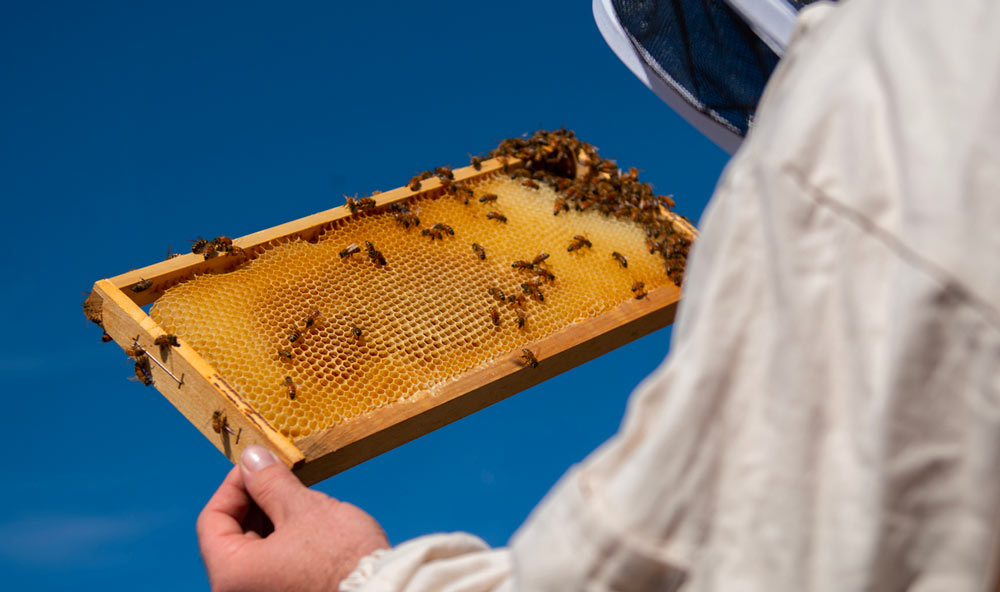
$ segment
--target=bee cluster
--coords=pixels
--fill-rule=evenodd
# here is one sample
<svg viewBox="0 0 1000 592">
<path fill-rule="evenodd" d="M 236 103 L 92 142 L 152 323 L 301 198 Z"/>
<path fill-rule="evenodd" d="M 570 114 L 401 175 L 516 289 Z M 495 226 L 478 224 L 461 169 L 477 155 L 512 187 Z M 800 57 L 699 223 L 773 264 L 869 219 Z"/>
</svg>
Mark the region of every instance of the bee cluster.
<svg viewBox="0 0 1000 592">
<path fill-rule="evenodd" d="M 655 289 L 679 282 L 689 240 L 672 229 L 666 209 L 671 202 L 637 181 L 637 172 L 621 173 L 566 130 L 504 141 L 490 156 L 509 160 L 504 170 L 470 180 L 456 181 L 450 168 L 442 167 L 415 175 L 407 185 L 413 193 L 435 176 L 441 189 L 380 206 L 374 197 L 345 198 L 351 216 L 330 223 L 313 241 L 287 237 L 256 249 L 254 258 L 230 273 L 201 275 L 170 288 L 154 303 L 150 314 L 164 329 L 180 336 L 226 378 L 255 409 L 287 437 L 301 437 L 443 383 L 481 365 L 520 350 L 523 367 L 535 368 L 540 359 L 526 346 Z M 219 251 L 225 252 L 227 242 L 205 241 Z M 482 166 L 479 157 L 472 157 L 472 167 Z"/>
<path fill-rule="evenodd" d="M 234 245 L 232 239 L 226 236 L 219 236 L 211 240 L 208 240 L 200 237 L 192 241 L 192 253 L 197 254 L 202 254 L 205 260 L 212 259 L 222 254 L 228 256 L 246 258 L 247 254 L 242 248 Z"/>
<path fill-rule="evenodd" d="M 656 253 L 662 257 L 666 272 L 678 287 L 682 283 L 684 267 L 691 244 L 691 238 L 677 231 L 668 213 L 675 204 L 671 196 L 655 195 L 650 184 L 638 181 L 638 170 L 633 167 L 622 173 L 615 162 L 600 157 L 595 147 L 577 139 L 573 131 L 562 129 L 551 131 L 541 130 L 532 136 L 505 140 L 494 150 L 489 153 L 489 157 L 522 159 L 524 166 L 511 172 L 512 178 L 521 179 L 525 187 L 538 188 L 537 181 L 541 181 L 557 189 L 561 194 L 553 205 L 553 215 L 569 210 L 582 211 L 595 210 L 606 216 L 629 219 L 641 225 L 646 234 L 646 244 L 651 254 Z"/>
</svg>

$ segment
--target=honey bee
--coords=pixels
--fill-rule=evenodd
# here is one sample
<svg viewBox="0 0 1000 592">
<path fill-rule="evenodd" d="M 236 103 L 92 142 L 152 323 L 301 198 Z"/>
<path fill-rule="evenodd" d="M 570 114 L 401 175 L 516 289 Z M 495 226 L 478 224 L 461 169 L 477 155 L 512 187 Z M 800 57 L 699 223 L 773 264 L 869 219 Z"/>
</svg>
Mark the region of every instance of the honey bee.
<svg viewBox="0 0 1000 592">
<path fill-rule="evenodd" d="M 416 214 L 408 211 L 404 213 L 398 213 L 394 215 L 397 222 L 405 228 L 409 228 L 410 224 L 416 227 L 420 225 L 420 221 Z"/>
<path fill-rule="evenodd" d="M 554 281 L 555 277 L 553 273 L 543 268 L 537 268 L 535 271 L 535 275 L 550 283 Z"/>
<path fill-rule="evenodd" d="M 101 337 L 101 342 L 106 343 L 112 341 L 112 337 L 106 332 L 104 332 Z"/>
<path fill-rule="evenodd" d="M 430 236 L 432 243 L 434 239 L 439 239 L 443 240 L 443 235 L 441 231 L 435 228 L 427 229 L 426 228 L 421 231 L 421 236 Z"/>
<path fill-rule="evenodd" d="M 164 334 L 155 338 L 154 345 L 161 347 L 161 348 L 171 346 L 175 347 L 179 347 L 179 342 L 177 336 L 172 334 Z"/>
<path fill-rule="evenodd" d="M 376 207 L 376 200 L 371 197 L 364 197 L 357 201 L 357 207 L 362 210 L 368 210 L 372 209 Z"/>
<path fill-rule="evenodd" d="M 491 287 L 488 290 L 489 295 L 500 302 L 503 303 L 507 300 L 502 290 L 498 288 Z"/>
<path fill-rule="evenodd" d="M 205 260 L 207 260 L 217 257 L 218 253 L 214 243 L 208 243 L 202 253 Z"/>
<path fill-rule="evenodd" d="M 474 197 L 474 193 L 472 189 L 464 186 L 457 187 L 458 193 L 464 195 L 464 205 L 468 205 L 471 198 Z"/>
<path fill-rule="evenodd" d="M 449 225 L 442 223 L 436 223 L 431 227 L 438 230 L 443 231 L 450 235 L 454 236 L 454 230 Z"/>
<path fill-rule="evenodd" d="M 286 376 L 283 383 L 287 390 L 287 394 L 290 400 L 294 400 L 296 396 L 296 387 L 291 377 L 290 376 Z"/>
<path fill-rule="evenodd" d="M 472 249 L 481 260 L 485 260 L 486 256 L 486 252 L 484 248 L 478 244 L 474 243 L 472 245 Z"/>
<path fill-rule="evenodd" d="M 356 326 L 352 326 L 351 331 L 355 337 L 355 338 L 360 339 L 362 335 L 362 329 Z"/>
<path fill-rule="evenodd" d="M 130 346 L 123 348 L 126 355 L 133 358 L 137 360 L 145 355 L 145 351 L 137 345 Z"/>
<path fill-rule="evenodd" d="M 292 359 L 293 355 L 290 351 L 282 349 L 278 349 L 277 352 L 280 357 L 290 360 Z"/>
<path fill-rule="evenodd" d="M 293 343 L 300 339 L 301 335 L 298 329 L 292 329 L 289 333 L 288 338 L 290 343 Z"/>
<path fill-rule="evenodd" d="M 527 300 L 523 294 L 514 295 L 512 294 L 507 296 L 507 304 L 524 309 L 526 306 Z"/>
<path fill-rule="evenodd" d="M 93 294 L 94 293 L 87 293 L 87 297 L 82 304 L 83 311 L 88 320 L 96 324 L 101 325 L 103 320 L 101 307 L 97 302 Z"/>
<path fill-rule="evenodd" d="M 540 302 L 544 302 L 544 296 L 539 287 L 538 283 L 530 279 L 529 282 L 522 283 L 521 285 L 523 292 Z"/>
<path fill-rule="evenodd" d="M 567 249 L 568 252 L 572 252 L 580 249 L 585 246 L 589 248 L 592 247 L 592 243 L 585 236 L 581 235 L 576 235 L 573 237 L 573 241 Z"/>
<path fill-rule="evenodd" d="M 357 202 L 355 198 L 344 195 L 345 203 L 349 210 L 353 214 L 358 214 L 359 210 Z"/>
<path fill-rule="evenodd" d="M 518 327 L 523 329 L 525 325 L 526 317 L 524 313 L 520 310 L 516 310 L 517 323 Z"/>
<path fill-rule="evenodd" d="M 351 256 L 361 251 L 360 247 L 356 243 L 352 243 L 338 253 L 341 259 L 346 258 Z"/>
<path fill-rule="evenodd" d="M 498 311 L 496 307 L 492 307 L 489 309 L 489 313 L 492 322 L 495 326 L 499 327 L 500 323 L 500 316 Z"/>
<path fill-rule="evenodd" d="M 623 268 L 628 268 L 628 263 L 626 257 L 617 251 L 613 251 L 610 256 L 619 262 Z"/>
<path fill-rule="evenodd" d="M 517 269 L 525 270 L 529 270 L 534 267 L 532 263 L 525 261 L 521 260 L 517 260 L 512 263 L 512 268 Z"/>
<path fill-rule="evenodd" d="M 560 196 L 556 198 L 553 208 L 553 215 L 558 215 L 560 211 L 566 210 L 568 212 L 569 208 L 566 202 L 566 199 Z"/>
<path fill-rule="evenodd" d="M 212 243 L 218 251 L 229 251 L 232 247 L 232 238 L 225 236 L 220 236 L 213 239 Z"/>
<path fill-rule="evenodd" d="M 366 250 L 370 260 L 374 262 L 377 267 L 382 267 L 386 265 L 386 261 L 384 257 L 380 251 L 376 250 L 371 242 L 366 240 L 364 241 L 366 246 Z"/>
<path fill-rule="evenodd" d="M 496 194 L 490 193 L 482 195 L 479 199 L 479 203 L 488 203 L 497 201 L 498 197 Z"/>
<path fill-rule="evenodd" d="M 181 255 L 180 253 L 173 253 L 172 250 L 172 246 L 168 246 L 168 250 L 166 256 L 165 255 L 165 260 L 169 260 L 177 257 Z"/>
<path fill-rule="evenodd" d="M 315 324 L 316 320 L 321 314 L 321 313 L 318 309 L 311 312 L 307 317 L 305 323 L 305 327 L 308 328 Z"/>
<path fill-rule="evenodd" d="M 139 293 L 144 291 L 148 289 L 152 286 L 153 282 L 152 280 L 140 279 L 141 280 L 132 286 L 131 285 L 131 290 L 135 293 Z"/>
<path fill-rule="evenodd" d="M 486 217 L 488 219 L 497 220 L 506 224 L 507 220 L 505 216 L 494 211 L 489 211 L 491 212 L 487 212 Z"/>
<path fill-rule="evenodd" d="M 535 189 L 539 189 L 539 187 L 538 183 L 531 179 L 528 179 L 523 182 L 524 186 Z"/>
<path fill-rule="evenodd" d="M 472 156 L 470 159 L 470 163 L 476 171 L 480 171 L 482 167 L 482 159 L 477 156 Z"/>
<path fill-rule="evenodd" d="M 197 254 L 203 253 L 209 242 L 205 239 L 201 237 L 197 239 L 193 240 L 192 249 L 192 253 Z"/>
<path fill-rule="evenodd" d="M 245 258 L 247 255 L 246 251 L 242 248 L 238 246 L 232 246 L 228 252 L 228 256 L 237 256 Z"/>
<path fill-rule="evenodd" d="M 140 353 L 140 355 L 135 356 L 134 373 L 137 380 L 147 386 L 151 386 L 153 383 L 149 360 L 144 354 Z"/>
<path fill-rule="evenodd" d="M 212 424 L 213 429 L 216 433 L 220 434 L 224 431 L 232 435 L 236 434 L 228 425 L 228 421 L 226 415 L 220 410 L 213 411 Z"/>
<path fill-rule="evenodd" d="M 551 256 L 547 253 L 541 253 L 535 257 L 532 261 L 532 265 L 536 266 L 540 264 Z"/>
<path fill-rule="evenodd" d="M 408 186 L 411 191 L 415 192 L 421 190 L 421 180 L 419 174 L 410 179 Z"/>
<path fill-rule="evenodd" d="M 535 369 L 538 365 L 538 361 L 536 357 L 530 349 L 526 348 L 522 348 L 522 355 L 521 357 L 524 361 L 525 366 L 529 366 Z"/>
<path fill-rule="evenodd" d="M 454 179 L 454 175 L 451 168 L 447 166 L 439 166 L 441 167 L 436 167 L 433 171 L 435 175 L 442 179 Z"/>
<path fill-rule="evenodd" d="M 631 290 L 635 295 L 635 299 L 640 299 L 644 298 L 647 294 L 643 281 L 637 281 L 632 285 Z"/>
</svg>

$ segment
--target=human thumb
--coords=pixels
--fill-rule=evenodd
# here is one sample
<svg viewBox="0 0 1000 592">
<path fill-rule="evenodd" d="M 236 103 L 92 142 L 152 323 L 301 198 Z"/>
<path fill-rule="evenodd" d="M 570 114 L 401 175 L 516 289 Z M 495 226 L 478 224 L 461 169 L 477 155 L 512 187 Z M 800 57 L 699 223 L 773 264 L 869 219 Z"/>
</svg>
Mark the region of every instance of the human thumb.
<svg viewBox="0 0 1000 592">
<path fill-rule="evenodd" d="M 268 449 L 258 445 L 250 445 L 243 450 L 240 460 L 241 473 L 245 487 L 250 496 L 272 521 L 277 526 L 286 519 L 307 490 L 295 475 Z"/>
</svg>

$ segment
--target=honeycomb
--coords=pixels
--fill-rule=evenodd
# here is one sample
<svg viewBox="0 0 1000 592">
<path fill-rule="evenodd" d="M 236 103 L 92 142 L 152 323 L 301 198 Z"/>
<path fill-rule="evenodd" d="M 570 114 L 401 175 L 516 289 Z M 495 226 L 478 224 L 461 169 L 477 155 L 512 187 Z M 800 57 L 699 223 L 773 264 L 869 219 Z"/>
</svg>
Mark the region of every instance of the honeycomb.
<svg viewBox="0 0 1000 592">
<path fill-rule="evenodd" d="M 262 248 L 251 261 L 231 273 L 199 276 L 166 291 L 149 312 L 158 324 L 194 348 L 263 416 L 284 435 L 295 440 L 422 391 L 430 391 L 461 374 L 636 297 L 636 281 L 647 290 L 674 283 L 662 256 L 651 252 L 644 227 L 627 217 L 617 218 L 592 209 L 553 212 L 561 193 L 543 180 L 533 188 L 500 172 L 467 183 L 473 198 L 446 196 L 411 199 L 408 205 L 421 225 L 404 227 L 388 208 L 337 220 L 313 241 L 285 239 Z M 543 252 L 550 255 L 534 267 L 552 273 L 554 281 L 536 281 L 538 289 L 521 286 L 539 272 L 512 266 L 516 260 L 530 263 Z M 385 266 L 366 253 L 365 240 L 384 256 Z M 360 252 L 341 257 L 348 245 L 358 245 Z M 496 194 L 496 201 L 480 203 L 480 196 Z M 627 268 L 612 252 L 625 257 Z M 573 237 L 586 237 L 590 247 Z"/>
</svg>

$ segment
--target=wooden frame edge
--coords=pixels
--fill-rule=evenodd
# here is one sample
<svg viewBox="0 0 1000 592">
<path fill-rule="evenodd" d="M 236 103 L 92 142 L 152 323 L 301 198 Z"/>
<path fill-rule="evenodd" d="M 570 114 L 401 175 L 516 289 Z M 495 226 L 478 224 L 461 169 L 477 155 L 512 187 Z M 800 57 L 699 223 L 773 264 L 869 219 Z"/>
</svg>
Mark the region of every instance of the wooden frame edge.
<svg viewBox="0 0 1000 592">
<path fill-rule="evenodd" d="M 271 450 L 288 466 L 295 467 L 303 463 L 304 455 L 291 441 L 276 430 L 256 411 L 193 349 L 181 342 L 179 347 L 168 346 L 164 348 L 154 345 L 155 338 L 167 333 L 153 321 L 141 308 L 109 279 L 96 281 L 92 292 L 100 307 L 104 330 L 124 349 L 140 345 L 154 361 L 149 364 L 154 387 L 231 461 L 236 462 L 243 447 L 252 444 L 263 445 Z M 229 430 L 215 431 L 213 415 L 217 410 L 221 413 Z"/>
<path fill-rule="evenodd" d="M 139 306 L 152 303 L 169 288 L 191 277 L 205 273 L 222 273 L 233 270 L 245 262 L 245 258 L 223 255 L 206 260 L 200 255 L 189 253 L 115 276 L 108 280 Z M 353 215 L 345 204 L 234 239 L 233 244 L 251 253 L 275 241 L 290 237 L 311 240 L 320 234 L 327 225 Z M 441 191 L 442 185 L 438 177 L 434 176 L 422 181 L 419 191 L 413 191 L 405 186 L 371 196 L 376 202 L 376 208 L 407 199 L 429 197 Z M 516 168 L 522 165 L 519 159 L 492 159 L 482 162 L 479 171 L 471 166 L 453 170 L 454 182 L 469 181 L 508 168 Z M 144 280 L 152 282 L 148 288 L 134 291 L 138 284 Z"/>
<path fill-rule="evenodd" d="M 681 294 L 677 287 L 665 286 L 652 291 L 642 300 L 629 300 L 602 314 L 570 326 L 555 334 L 528 345 L 539 361 L 538 368 L 525 367 L 518 352 L 507 353 L 486 365 L 468 372 L 430 392 L 425 391 L 380 408 L 325 431 L 298 439 L 295 443 L 305 454 L 305 462 L 295 471 L 304 483 L 313 484 L 482 409 L 672 323 Z"/>
</svg>

